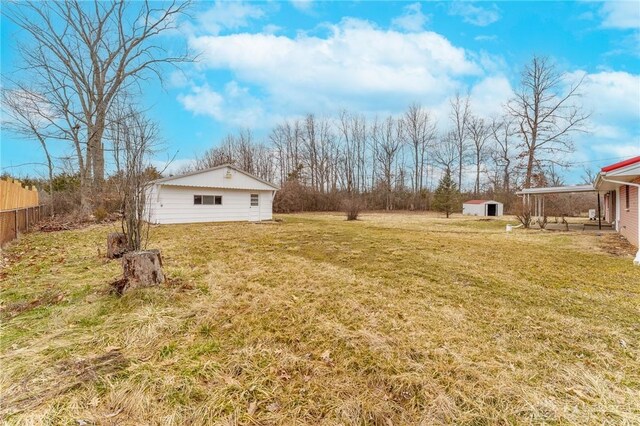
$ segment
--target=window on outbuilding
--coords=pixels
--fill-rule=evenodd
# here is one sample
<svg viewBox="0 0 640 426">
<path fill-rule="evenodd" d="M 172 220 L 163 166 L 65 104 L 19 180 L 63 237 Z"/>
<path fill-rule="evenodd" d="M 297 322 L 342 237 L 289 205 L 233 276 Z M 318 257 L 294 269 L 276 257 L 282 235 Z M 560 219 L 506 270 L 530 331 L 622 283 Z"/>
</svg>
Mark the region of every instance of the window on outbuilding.
<svg viewBox="0 0 640 426">
<path fill-rule="evenodd" d="M 222 196 L 206 195 L 194 195 L 194 205 L 222 205 Z"/>
<path fill-rule="evenodd" d="M 257 206 L 259 206 L 259 194 L 251 194 L 251 205 L 252 207 Z"/>
</svg>

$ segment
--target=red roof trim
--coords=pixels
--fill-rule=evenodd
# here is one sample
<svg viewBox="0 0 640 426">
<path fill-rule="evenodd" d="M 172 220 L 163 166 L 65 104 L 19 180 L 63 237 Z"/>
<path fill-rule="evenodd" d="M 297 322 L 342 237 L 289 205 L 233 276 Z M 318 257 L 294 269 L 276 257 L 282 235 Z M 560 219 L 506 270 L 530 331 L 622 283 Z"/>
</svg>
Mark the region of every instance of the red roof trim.
<svg viewBox="0 0 640 426">
<path fill-rule="evenodd" d="M 491 200 L 469 200 L 467 201 L 466 201 L 462 204 L 482 204 L 487 202 Z"/>
<path fill-rule="evenodd" d="M 640 156 L 638 156 L 625 160 L 621 161 L 617 163 L 603 167 L 600 172 L 608 172 L 631 165 L 636 163 L 640 163 Z"/>
</svg>

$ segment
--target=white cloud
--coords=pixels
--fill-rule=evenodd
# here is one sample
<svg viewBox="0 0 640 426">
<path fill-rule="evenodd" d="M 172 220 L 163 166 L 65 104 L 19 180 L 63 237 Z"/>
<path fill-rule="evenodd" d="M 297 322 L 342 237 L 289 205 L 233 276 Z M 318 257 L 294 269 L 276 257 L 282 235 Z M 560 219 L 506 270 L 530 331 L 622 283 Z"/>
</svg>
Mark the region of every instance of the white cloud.
<svg viewBox="0 0 640 426">
<path fill-rule="evenodd" d="M 473 40 L 481 42 L 488 41 L 495 41 L 497 40 L 497 36 L 495 35 L 479 35 L 473 38 L 475 39 Z"/>
<path fill-rule="evenodd" d="M 640 154 L 640 75 L 611 71 L 589 74 L 582 71 L 577 71 L 569 75 L 574 82 L 584 75 L 584 79 L 581 89 L 582 95 L 580 101 L 584 108 L 592 113 L 588 123 L 589 133 L 577 135 L 576 140 L 577 156 L 600 159 L 636 156 Z"/>
<path fill-rule="evenodd" d="M 224 98 L 220 94 L 209 88 L 209 85 L 203 86 L 193 86 L 191 93 L 178 95 L 178 101 L 188 110 L 197 115 L 206 115 L 218 119 L 222 119 L 222 106 L 224 102 Z"/>
<path fill-rule="evenodd" d="M 188 85 L 189 80 L 187 76 L 183 70 L 177 70 L 169 73 L 168 83 L 169 87 L 174 88 L 180 88 L 184 87 Z"/>
<path fill-rule="evenodd" d="M 252 128 L 274 124 L 274 121 L 264 122 L 271 117 L 266 117 L 261 101 L 251 95 L 249 89 L 240 85 L 235 80 L 225 84 L 223 92 L 214 91 L 207 83 L 201 86 L 193 85 L 190 93 L 178 95 L 178 100 L 186 110 L 190 111 L 196 115 L 208 116 L 218 121 L 228 123 L 240 127 L 248 127 Z"/>
<path fill-rule="evenodd" d="M 254 4 L 249 4 L 241 2 L 222 1 L 218 0 L 212 7 L 205 11 L 198 14 L 196 19 L 200 28 L 210 34 L 218 34 L 226 29 L 233 30 L 248 26 L 251 20 L 255 20 L 263 18 L 266 14 L 264 9 Z"/>
<path fill-rule="evenodd" d="M 485 118 L 497 117 L 504 112 L 504 106 L 513 95 L 513 90 L 507 78 L 501 74 L 496 76 L 490 76 L 480 81 L 471 89 L 470 96 L 474 113 Z"/>
<path fill-rule="evenodd" d="M 304 12 L 309 12 L 313 7 L 313 0 L 291 0 L 291 4 L 297 9 Z"/>
<path fill-rule="evenodd" d="M 630 29 L 640 30 L 640 3 L 634 0 L 635 1 L 608 1 L 603 3 L 600 13 L 603 18 L 602 25 L 605 28 Z"/>
<path fill-rule="evenodd" d="M 482 68 L 469 58 L 465 50 L 452 45 L 444 36 L 431 32 L 409 33 L 380 29 L 365 21 L 345 18 L 340 24 L 327 26 L 331 34 L 326 38 L 300 34 L 292 38 L 267 34 L 236 34 L 224 36 L 193 37 L 189 42 L 192 49 L 201 53 L 201 66 L 214 70 L 230 70 L 242 84 L 260 87 L 269 111 L 298 114 L 309 112 L 334 112 L 341 107 L 350 107 L 363 111 L 398 110 L 414 100 L 429 105 L 437 103 L 459 89 L 463 78 L 482 74 Z"/>
<path fill-rule="evenodd" d="M 274 24 L 268 24 L 263 27 L 262 32 L 268 34 L 274 34 L 279 32 L 283 29 L 279 26 Z"/>
<path fill-rule="evenodd" d="M 403 14 L 397 17 L 392 20 L 392 27 L 411 32 L 419 32 L 423 30 L 425 25 L 430 21 L 430 17 L 422 12 L 420 3 L 414 3 L 404 7 Z"/>
<path fill-rule="evenodd" d="M 575 81 L 580 76 L 585 75 L 580 91 L 582 92 L 581 101 L 585 107 L 592 111 L 591 120 L 595 123 L 610 126 L 627 126 L 635 124 L 640 126 L 640 75 L 614 71 L 586 74 L 582 71 L 576 71 L 569 76 Z"/>
<path fill-rule="evenodd" d="M 498 7 L 494 4 L 487 7 L 477 6 L 467 2 L 460 1 L 456 1 L 450 4 L 449 12 L 450 14 L 462 17 L 465 22 L 478 26 L 486 26 L 492 24 L 500 19 L 500 15 Z"/>
<path fill-rule="evenodd" d="M 600 154 L 600 158 L 621 158 L 632 157 L 640 155 L 640 142 L 630 143 L 620 142 L 613 144 L 601 144 L 594 146 L 594 151 Z"/>
</svg>

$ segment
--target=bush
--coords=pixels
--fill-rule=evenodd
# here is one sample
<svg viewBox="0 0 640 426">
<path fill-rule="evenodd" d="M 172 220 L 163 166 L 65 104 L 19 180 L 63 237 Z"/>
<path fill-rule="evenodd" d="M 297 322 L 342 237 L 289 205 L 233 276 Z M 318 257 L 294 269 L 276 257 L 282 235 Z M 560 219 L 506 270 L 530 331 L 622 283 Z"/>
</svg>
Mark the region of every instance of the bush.
<svg viewBox="0 0 640 426">
<path fill-rule="evenodd" d="M 108 216 L 109 213 L 106 208 L 101 206 L 101 207 L 96 208 L 93 213 L 94 218 L 97 222 L 101 222 L 105 220 Z"/>
<path fill-rule="evenodd" d="M 516 214 L 515 212 L 516 217 L 521 224 L 526 228 L 530 228 L 532 223 L 533 219 L 532 213 L 530 208 L 527 204 L 523 204 L 516 208 Z"/>
<path fill-rule="evenodd" d="M 343 200 L 343 209 L 346 213 L 348 221 L 357 220 L 360 212 L 362 208 L 362 203 L 360 199 L 356 197 L 351 197 Z"/>
</svg>

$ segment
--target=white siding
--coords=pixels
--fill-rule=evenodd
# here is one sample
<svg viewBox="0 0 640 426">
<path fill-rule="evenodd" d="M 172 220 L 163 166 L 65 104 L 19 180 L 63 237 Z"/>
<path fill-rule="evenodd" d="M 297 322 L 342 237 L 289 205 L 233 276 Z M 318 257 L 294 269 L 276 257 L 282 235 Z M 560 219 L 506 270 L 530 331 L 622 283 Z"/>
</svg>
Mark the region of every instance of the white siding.
<svg viewBox="0 0 640 426">
<path fill-rule="evenodd" d="M 250 190 L 215 188 L 208 188 L 193 186 L 171 186 L 163 184 L 156 184 L 149 192 L 149 204 L 150 222 L 159 224 L 209 222 L 263 220 L 271 220 L 274 189 L 264 190 Z M 222 196 L 222 205 L 194 205 L 194 195 L 217 195 Z M 258 214 L 250 215 L 250 197 L 252 193 L 259 194 Z"/>
<path fill-rule="evenodd" d="M 275 188 L 230 167 L 224 167 L 219 169 L 201 172 L 201 173 L 173 178 L 161 183 L 166 186 L 185 186 L 198 187 L 221 188 L 247 189 L 256 190 L 266 190 L 270 191 L 275 189 Z"/>
<path fill-rule="evenodd" d="M 496 211 L 496 216 L 503 216 L 503 204 L 495 201 L 488 201 L 481 204 L 463 203 L 463 214 L 465 215 L 482 216 L 486 216 L 487 212 L 487 204 L 497 204 Z"/>
<path fill-rule="evenodd" d="M 485 212 L 485 205 L 483 204 L 463 204 L 463 214 L 466 215 L 484 216 Z"/>
</svg>

